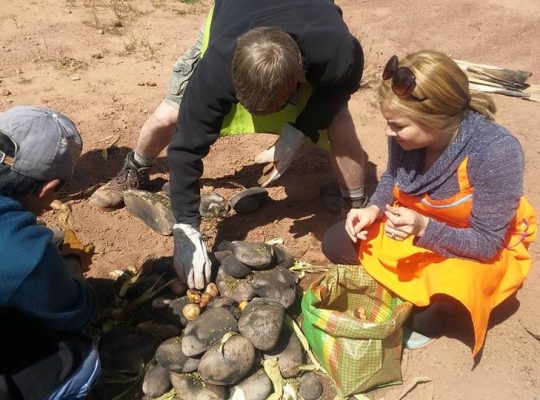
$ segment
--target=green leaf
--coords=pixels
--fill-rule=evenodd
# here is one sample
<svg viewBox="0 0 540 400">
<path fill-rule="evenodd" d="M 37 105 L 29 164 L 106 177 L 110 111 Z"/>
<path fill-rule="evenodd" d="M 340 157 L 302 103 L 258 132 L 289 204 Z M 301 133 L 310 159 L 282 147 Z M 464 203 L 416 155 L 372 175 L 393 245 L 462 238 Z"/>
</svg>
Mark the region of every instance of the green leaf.
<svg viewBox="0 0 540 400">
<path fill-rule="evenodd" d="M 172 400 L 174 399 L 176 394 L 174 388 L 173 389 L 157 398 L 152 399 L 154 400 Z"/>
<path fill-rule="evenodd" d="M 284 381 L 282 376 L 280 372 L 277 358 L 274 358 L 263 361 L 263 367 L 266 373 L 272 382 L 274 389 L 274 393 L 267 398 L 267 400 L 281 400 L 283 397 L 283 391 Z"/>
<path fill-rule="evenodd" d="M 222 337 L 220 341 L 220 345 L 218 349 L 219 353 L 221 353 L 223 356 L 223 348 L 226 342 L 233 336 L 237 335 L 239 333 L 235 332 L 231 331 L 232 332 L 228 332 Z"/>
<path fill-rule="evenodd" d="M 299 400 L 299 395 L 297 391 L 294 387 L 294 386 L 289 383 L 286 383 L 283 389 L 283 394 L 282 399 L 285 400 Z"/>
<path fill-rule="evenodd" d="M 292 318 L 287 314 L 285 314 L 285 321 L 288 326 L 293 329 L 294 332 L 300 341 L 302 345 L 307 353 L 315 369 L 312 370 L 316 371 L 320 371 L 318 370 L 324 371 L 322 367 L 314 356 L 310 348 L 307 340 L 300 328 Z"/>
</svg>

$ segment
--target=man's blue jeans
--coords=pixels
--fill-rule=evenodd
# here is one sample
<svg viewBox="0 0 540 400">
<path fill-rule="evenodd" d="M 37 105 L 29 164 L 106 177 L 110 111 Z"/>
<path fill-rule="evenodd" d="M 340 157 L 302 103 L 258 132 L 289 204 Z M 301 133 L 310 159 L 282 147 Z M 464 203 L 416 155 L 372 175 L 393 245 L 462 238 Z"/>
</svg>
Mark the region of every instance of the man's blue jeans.
<svg viewBox="0 0 540 400">
<path fill-rule="evenodd" d="M 101 368 L 97 347 L 94 344 L 92 349 L 80 367 L 49 397 L 49 400 L 77 400 L 86 398 L 90 391 L 97 382 L 100 376 Z"/>
</svg>

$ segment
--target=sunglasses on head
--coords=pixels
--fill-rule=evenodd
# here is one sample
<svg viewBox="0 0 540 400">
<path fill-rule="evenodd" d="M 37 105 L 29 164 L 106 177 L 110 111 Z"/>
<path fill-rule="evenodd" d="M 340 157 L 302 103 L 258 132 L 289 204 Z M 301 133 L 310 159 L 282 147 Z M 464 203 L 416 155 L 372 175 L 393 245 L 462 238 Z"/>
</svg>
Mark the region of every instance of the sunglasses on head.
<svg viewBox="0 0 540 400">
<path fill-rule="evenodd" d="M 383 80 L 392 79 L 392 89 L 395 94 L 400 97 L 411 97 L 418 101 L 423 101 L 427 98 L 418 98 L 413 95 L 412 94 L 416 86 L 416 78 L 413 71 L 407 67 L 399 67 L 399 61 L 397 56 L 393 55 L 388 61 L 383 71 Z"/>
</svg>

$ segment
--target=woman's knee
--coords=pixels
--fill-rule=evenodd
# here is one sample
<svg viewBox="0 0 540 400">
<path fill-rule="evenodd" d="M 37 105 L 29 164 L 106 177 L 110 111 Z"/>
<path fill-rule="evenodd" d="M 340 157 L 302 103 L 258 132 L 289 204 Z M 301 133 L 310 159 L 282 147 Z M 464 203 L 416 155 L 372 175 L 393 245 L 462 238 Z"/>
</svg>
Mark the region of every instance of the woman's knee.
<svg viewBox="0 0 540 400">
<path fill-rule="evenodd" d="M 347 234 L 345 228 L 345 221 L 341 221 L 329 228 L 324 235 L 321 244 L 321 249 L 326 258 L 331 262 L 337 264 L 358 264 L 357 248 Z"/>
</svg>

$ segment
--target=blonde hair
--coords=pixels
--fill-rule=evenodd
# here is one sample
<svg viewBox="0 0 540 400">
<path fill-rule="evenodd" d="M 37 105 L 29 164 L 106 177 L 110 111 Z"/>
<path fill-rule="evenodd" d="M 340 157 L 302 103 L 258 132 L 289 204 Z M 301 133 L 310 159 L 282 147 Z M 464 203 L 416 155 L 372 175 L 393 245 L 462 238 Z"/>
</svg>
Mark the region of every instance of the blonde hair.
<svg viewBox="0 0 540 400">
<path fill-rule="evenodd" d="M 249 31 L 239 38 L 232 63 L 232 77 L 237 99 L 250 112 L 254 114 L 266 114 L 279 110 L 282 104 L 296 87 L 303 71 L 303 65 L 300 51 L 296 43 L 287 33 L 276 27 L 259 27 Z"/>
<path fill-rule="evenodd" d="M 407 67 L 414 73 L 416 80 L 416 85 L 410 96 L 400 97 L 392 91 L 392 79 L 383 80 L 378 91 L 381 106 L 387 107 L 406 116 L 418 124 L 431 129 L 442 131 L 453 130 L 458 128 L 467 110 L 472 110 L 484 115 L 488 120 L 493 120 L 496 109 L 495 105 L 490 97 L 482 93 L 470 92 L 467 76 L 451 58 L 439 52 L 428 50 L 422 50 L 408 55 L 399 62 L 399 67 Z"/>
</svg>

